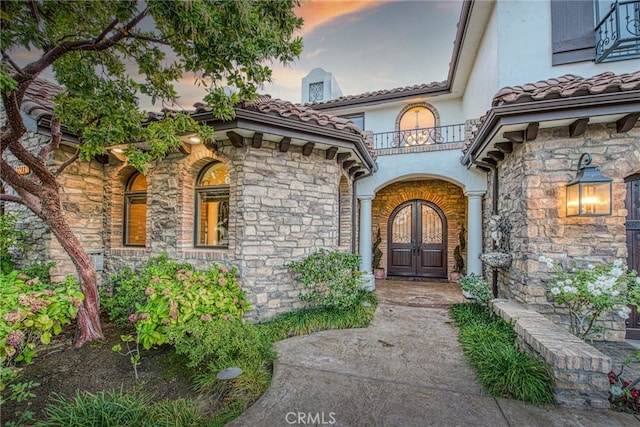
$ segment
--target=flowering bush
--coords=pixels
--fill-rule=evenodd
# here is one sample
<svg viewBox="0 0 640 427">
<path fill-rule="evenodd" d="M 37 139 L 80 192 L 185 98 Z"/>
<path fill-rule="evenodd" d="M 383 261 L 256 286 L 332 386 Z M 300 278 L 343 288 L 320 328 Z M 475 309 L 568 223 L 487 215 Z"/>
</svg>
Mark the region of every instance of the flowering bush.
<svg viewBox="0 0 640 427">
<path fill-rule="evenodd" d="M 471 294 L 475 297 L 478 302 L 485 303 L 494 298 L 492 291 L 488 282 L 480 275 L 475 273 L 470 274 L 462 277 L 459 282 L 462 290 Z"/>
<path fill-rule="evenodd" d="M 70 278 L 64 283 L 47 286 L 36 277 L 32 278 L 18 271 L 14 270 L 7 274 L 0 272 L 0 392 L 9 385 L 12 389 L 20 384 L 9 384 L 15 381 L 17 377 L 16 364 L 21 362 L 28 364 L 37 353 L 39 345 L 48 345 L 52 336 L 60 333 L 65 325 L 70 324 L 77 314 L 78 308 L 82 303 L 83 296 L 79 289 L 79 285 L 74 279 Z"/>
<path fill-rule="evenodd" d="M 78 308 L 82 303 L 83 297 L 78 284 L 73 278 L 68 278 L 66 282 L 52 287 L 47 287 L 37 278 L 31 279 L 18 271 L 14 271 L 8 274 L 0 274 L 0 312 L 2 316 L 0 320 L 0 361 L 6 366 L 23 361 L 29 364 L 36 351 L 37 343 L 49 344 L 52 336 L 59 334 L 62 330 L 63 325 L 70 324 L 77 314 Z"/>
<path fill-rule="evenodd" d="M 564 306 L 569 310 L 571 332 L 583 339 L 591 332 L 595 323 L 606 311 L 617 311 L 620 316 L 626 319 L 629 314 L 628 305 L 638 305 L 640 301 L 638 289 L 640 281 L 636 276 L 636 271 L 627 271 L 621 260 L 617 260 L 612 264 L 604 264 L 590 265 L 585 269 L 566 272 L 549 258 L 542 256 L 538 259 L 549 268 L 554 268 L 557 272 L 556 276 L 549 282 L 549 293 L 554 302 L 559 305 Z"/>
<path fill-rule="evenodd" d="M 167 333 L 172 328 L 194 322 L 208 323 L 214 319 L 240 319 L 250 306 L 245 294 L 239 287 L 235 269 L 230 271 L 225 267 L 214 264 L 206 271 L 198 271 L 188 264 L 181 264 L 171 260 L 164 254 L 150 260 L 147 265 L 139 274 L 129 273 L 130 277 L 125 281 L 129 287 L 114 290 L 113 298 L 122 303 L 114 303 L 107 297 L 103 303 L 103 307 L 110 307 L 134 325 L 137 333 L 135 341 L 146 349 L 169 342 Z M 126 296 L 119 301 L 119 292 L 126 292 Z M 189 327 L 180 329 L 188 334 Z"/>
<path fill-rule="evenodd" d="M 622 412 L 640 413 L 640 390 L 634 388 L 640 381 L 640 377 L 634 381 L 622 379 L 622 370 L 617 374 L 613 371 L 609 372 L 608 377 L 610 385 L 610 391 L 609 400 L 611 403 L 612 409 Z"/>
</svg>

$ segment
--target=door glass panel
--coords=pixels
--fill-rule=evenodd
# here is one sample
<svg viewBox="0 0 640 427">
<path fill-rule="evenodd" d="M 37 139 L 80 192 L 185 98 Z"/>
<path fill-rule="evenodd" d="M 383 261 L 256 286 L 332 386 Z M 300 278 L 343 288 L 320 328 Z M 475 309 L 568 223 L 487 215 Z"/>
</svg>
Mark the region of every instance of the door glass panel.
<svg viewBox="0 0 640 427">
<path fill-rule="evenodd" d="M 442 231 L 442 220 L 436 211 L 431 207 L 423 204 L 421 207 L 422 221 L 422 244 L 438 244 L 442 243 L 443 234 Z"/>
<path fill-rule="evenodd" d="M 412 205 L 407 205 L 399 211 L 397 213 L 393 220 L 392 227 L 392 242 L 397 243 L 404 243 L 411 244 L 412 226 Z"/>
</svg>

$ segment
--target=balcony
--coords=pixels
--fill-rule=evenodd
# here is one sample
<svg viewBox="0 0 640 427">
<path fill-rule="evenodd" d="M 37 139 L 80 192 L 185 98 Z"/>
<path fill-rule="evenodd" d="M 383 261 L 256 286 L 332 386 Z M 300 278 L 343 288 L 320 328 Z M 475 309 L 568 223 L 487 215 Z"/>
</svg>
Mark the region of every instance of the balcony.
<svg viewBox="0 0 640 427">
<path fill-rule="evenodd" d="M 373 134 L 373 146 L 377 155 L 382 155 L 429 151 L 437 149 L 458 149 L 465 140 L 465 124 L 456 124 L 445 126 L 386 132 Z M 445 144 L 456 144 L 450 147 L 445 146 Z"/>
<path fill-rule="evenodd" d="M 613 3 L 610 10 L 600 21 L 595 29 L 596 43 L 596 55 L 595 62 L 600 63 L 621 60 L 640 58 L 640 1 L 635 0 L 633 1 L 617 1 Z"/>
</svg>

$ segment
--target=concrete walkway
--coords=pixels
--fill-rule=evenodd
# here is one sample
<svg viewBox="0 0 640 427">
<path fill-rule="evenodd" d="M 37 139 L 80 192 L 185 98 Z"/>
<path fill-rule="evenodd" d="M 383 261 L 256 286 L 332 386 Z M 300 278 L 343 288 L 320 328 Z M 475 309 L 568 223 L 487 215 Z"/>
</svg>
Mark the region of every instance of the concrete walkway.
<svg viewBox="0 0 640 427">
<path fill-rule="evenodd" d="M 464 300 L 457 286 L 446 283 L 400 281 L 378 281 L 376 292 L 381 300 L 371 327 L 363 329 L 324 331 L 307 336 L 291 338 L 277 343 L 278 358 L 271 387 L 256 403 L 230 425 L 243 426 L 331 425 L 338 426 L 546 426 L 640 426 L 640 418 L 611 411 L 597 412 L 525 405 L 518 401 L 491 397 L 485 394 L 475 379 L 474 370 L 465 360 L 457 340 L 457 329 L 450 323 L 446 308 L 449 304 Z"/>
</svg>

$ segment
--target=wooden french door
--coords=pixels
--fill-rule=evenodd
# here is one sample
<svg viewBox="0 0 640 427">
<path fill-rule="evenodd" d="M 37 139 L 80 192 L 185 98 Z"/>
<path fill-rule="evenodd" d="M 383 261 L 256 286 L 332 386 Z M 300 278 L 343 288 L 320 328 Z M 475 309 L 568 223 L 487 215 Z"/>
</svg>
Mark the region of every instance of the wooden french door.
<svg viewBox="0 0 640 427">
<path fill-rule="evenodd" d="M 389 220 L 388 229 L 389 248 L 388 253 L 388 275 L 442 278 L 447 277 L 447 264 L 446 260 L 447 248 L 447 227 L 446 218 L 443 213 L 435 204 L 422 200 L 412 200 L 397 207 L 392 213 Z"/>
<path fill-rule="evenodd" d="M 625 205 L 627 210 L 626 225 L 626 239 L 628 251 L 628 255 L 627 264 L 629 269 L 633 269 L 640 273 L 640 174 L 635 174 L 625 179 L 627 187 Z M 640 339 L 640 315 L 634 305 L 630 306 L 631 312 L 629 317 L 626 322 L 626 339 Z"/>
</svg>

